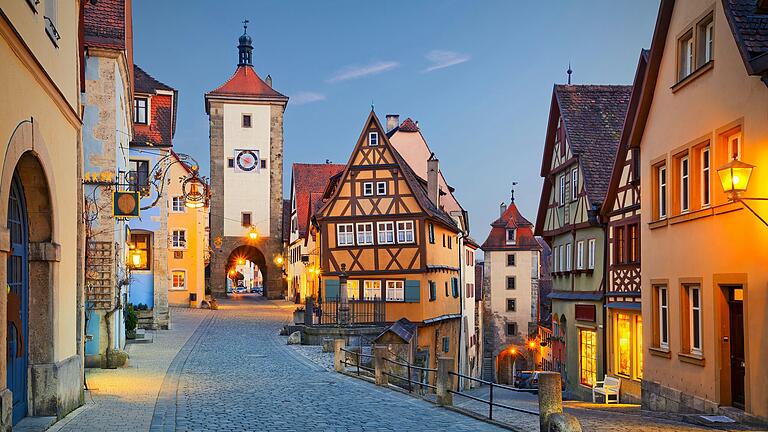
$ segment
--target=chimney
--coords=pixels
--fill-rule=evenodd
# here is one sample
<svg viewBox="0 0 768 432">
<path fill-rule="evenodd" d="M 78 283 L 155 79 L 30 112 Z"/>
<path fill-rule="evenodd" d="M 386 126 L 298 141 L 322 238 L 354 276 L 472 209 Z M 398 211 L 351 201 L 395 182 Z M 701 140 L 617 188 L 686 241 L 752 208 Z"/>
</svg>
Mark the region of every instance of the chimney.
<svg viewBox="0 0 768 432">
<path fill-rule="evenodd" d="M 271 75 L 268 74 L 266 77 L 265 81 L 267 85 L 271 88 L 272 86 L 272 79 Z"/>
<path fill-rule="evenodd" d="M 503 202 L 500 205 L 500 217 L 504 217 L 503 216 L 507 209 L 507 205 Z"/>
<path fill-rule="evenodd" d="M 399 115 L 397 114 L 387 114 L 386 117 L 386 128 L 387 132 L 389 132 L 395 128 L 399 126 Z"/>
<path fill-rule="evenodd" d="M 427 162 L 427 191 L 429 199 L 439 208 L 440 207 L 439 196 L 439 184 L 438 180 L 439 166 L 439 160 L 435 156 L 434 152 L 433 152 Z"/>
</svg>

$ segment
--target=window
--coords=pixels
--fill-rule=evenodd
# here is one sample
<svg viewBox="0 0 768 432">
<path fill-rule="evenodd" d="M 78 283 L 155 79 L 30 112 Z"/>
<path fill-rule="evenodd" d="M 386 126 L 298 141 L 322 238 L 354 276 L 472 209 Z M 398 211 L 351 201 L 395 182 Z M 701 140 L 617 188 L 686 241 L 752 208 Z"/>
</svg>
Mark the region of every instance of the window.
<svg viewBox="0 0 768 432">
<path fill-rule="evenodd" d="M 474 284 L 470 283 L 466 283 L 466 297 L 468 298 L 472 298 L 474 293 Z"/>
<path fill-rule="evenodd" d="M 429 288 L 429 300 L 432 301 L 436 300 L 436 284 L 433 280 L 428 282 Z"/>
<path fill-rule="evenodd" d="M 559 203 L 560 205 L 564 205 L 565 201 L 565 175 L 561 175 L 559 178 Z"/>
<path fill-rule="evenodd" d="M 144 195 L 149 193 L 149 161 L 145 160 L 131 160 L 129 166 L 132 176 L 129 187 L 130 191 L 137 191 L 142 193 Z"/>
<path fill-rule="evenodd" d="M 430 244 L 435 244 L 435 236 L 434 223 L 430 222 L 429 225 L 429 240 Z"/>
<path fill-rule="evenodd" d="M 699 34 L 698 39 L 698 43 L 699 67 L 707 63 L 713 59 L 713 47 L 714 25 L 712 14 L 700 22 L 698 26 L 698 30 Z"/>
<path fill-rule="evenodd" d="M 386 281 L 386 301 L 404 301 L 404 281 L 400 280 L 396 281 Z"/>
<path fill-rule="evenodd" d="M 563 245 L 558 246 L 558 257 L 559 271 L 562 272 L 564 271 L 564 264 Z"/>
<path fill-rule="evenodd" d="M 710 204 L 710 147 L 706 145 L 701 151 L 701 207 L 708 207 Z"/>
<path fill-rule="evenodd" d="M 516 299 L 511 298 L 507 298 L 509 299 L 506 299 L 506 311 L 511 312 L 515 312 L 516 310 Z"/>
<path fill-rule="evenodd" d="M 508 290 L 512 290 L 516 289 L 516 280 L 515 276 L 507 276 L 506 279 L 506 289 Z"/>
<path fill-rule="evenodd" d="M 143 97 L 134 98 L 134 123 L 141 124 L 148 124 L 148 99 Z"/>
<path fill-rule="evenodd" d="M 366 196 L 373 196 L 374 192 L 373 186 L 373 182 L 364 182 L 363 185 L 363 195 Z"/>
<path fill-rule="evenodd" d="M 368 145 L 371 146 L 378 146 L 379 138 L 379 136 L 377 132 L 370 132 L 368 136 Z"/>
<path fill-rule="evenodd" d="M 381 182 L 377 182 L 376 187 L 376 194 L 380 196 L 387 195 L 387 182 L 383 181 Z"/>
<path fill-rule="evenodd" d="M 251 227 L 252 225 L 252 213 L 250 212 L 242 212 L 241 215 L 241 225 L 244 227 Z"/>
<path fill-rule="evenodd" d="M 571 271 L 572 269 L 572 247 L 571 243 L 567 243 L 566 246 L 566 259 L 565 263 L 566 267 L 566 271 Z"/>
<path fill-rule="evenodd" d="M 506 232 L 506 244 L 508 245 L 512 245 L 516 244 L 516 229 L 507 229 Z"/>
<path fill-rule="evenodd" d="M 643 379 L 643 360 L 644 362 L 643 353 L 643 329 L 642 316 L 638 315 L 636 318 L 636 352 L 635 375 L 637 379 Z"/>
<path fill-rule="evenodd" d="M 507 266 L 515 266 L 516 255 L 513 253 L 509 253 L 511 254 L 507 254 Z"/>
<path fill-rule="evenodd" d="M 457 299 L 460 295 L 459 282 L 458 278 L 452 278 L 451 281 L 451 286 L 452 296 Z"/>
<path fill-rule="evenodd" d="M 449 291 L 448 284 L 447 280 L 444 284 L 444 286 L 445 296 L 448 297 L 449 295 Z"/>
<path fill-rule="evenodd" d="M 577 270 L 583 270 L 584 268 L 584 242 L 585 241 L 581 240 L 576 243 L 576 266 Z"/>
<path fill-rule="evenodd" d="M 364 280 L 364 299 L 368 300 L 375 299 L 381 299 L 381 281 L 377 280 Z"/>
<path fill-rule="evenodd" d="M 252 126 L 252 118 L 251 114 L 243 114 L 242 117 L 242 127 L 245 128 L 251 128 Z"/>
<path fill-rule="evenodd" d="M 347 296 L 349 300 L 360 300 L 360 289 L 359 280 L 349 279 L 347 281 Z"/>
<path fill-rule="evenodd" d="M 175 196 L 173 197 L 172 198 L 172 212 L 180 213 L 185 211 L 185 201 L 183 196 Z"/>
<path fill-rule="evenodd" d="M 357 245 L 370 245 L 374 244 L 373 229 L 373 225 L 372 221 L 367 223 L 357 223 Z"/>
<path fill-rule="evenodd" d="M 680 177 L 681 181 L 680 186 L 680 211 L 685 212 L 689 211 L 689 181 L 690 183 L 689 174 L 689 160 L 688 156 L 685 156 L 680 159 Z"/>
<path fill-rule="evenodd" d="M 186 290 L 186 271 L 182 270 L 172 270 L 172 290 Z"/>
<path fill-rule="evenodd" d="M 234 158 L 228 158 L 227 161 L 228 167 L 230 168 L 234 168 Z"/>
<path fill-rule="evenodd" d="M 614 256 L 616 264 L 623 264 L 625 261 L 625 240 L 624 235 L 625 231 L 625 227 L 621 226 L 622 227 L 614 227 Z"/>
<path fill-rule="evenodd" d="M 588 268 L 592 270 L 593 269 L 595 268 L 595 264 L 596 258 L 595 260 L 596 246 L 596 240 L 594 239 L 589 239 L 588 242 Z"/>
<path fill-rule="evenodd" d="M 266 169 L 267 165 L 267 160 L 265 159 L 261 159 L 260 162 L 260 168 L 262 169 Z"/>
<path fill-rule="evenodd" d="M 337 224 L 337 246 L 350 246 L 354 245 L 354 241 L 353 224 Z"/>
<path fill-rule="evenodd" d="M 638 224 L 632 224 L 628 226 L 628 242 L 629 240 L 628 249 L 628 258 L 629 262 L 638 262 L 640 257 L 639 242 L 639 228 Z"/>
<path fill-rule="evenodd" d="M 658 308 L 658 321 L 659 347 L 663 349 L 669 349 L 669 336 L 668 331 L 669 317 L 668 313 L 669 309 L 668 300 L 668 295 L 667 286 L 661 285 L 656 287 L 656 301 Z"/>
<path fill-rule="evenodd" d="M 131 262 L 133 270 L 150 270 L 151 268 L 152 251 L 151 234 L 147 233 L 131 233 L 131 245 L 132 249 L 131 254 Z M 134 254 L 138 256 L 138 258 L 133 258 Z"/>
<path fill-rule="evenodd" d="M 397 239 L 398 243 L 414 243 L 414 221 L 397 221 Z M 449 239 L 449 248 L 450 246 L 450 237 Z"/>
<path fill-rule="evenodd" d="M 448 241 L 448 248 L 451 249 L 452 249 L 452 240 L 453 236 L 449 235 L 447 239 Z"/>
<path fill-rule="evenodd" d="M 171 247 L 175 249 L 186 249 L 186 230 L 172 230 L 172 236 Z"/>
<path fill-rule="evenodd" d="M 631 376 L 632 370 L 632 340 L 631 317 L 625 313 L 618 313 L 615 320 L 616 332 L 616 342 L 615 347 L 616 353 L 616 372 L 621 375 L 627 376 Z"/>
<path fill-rule="evenodd" d="M 659 220 L 665 218 L 667 215 L 666 197 L 667 187 L 666 166 L 662 165 L 657 168 L 657 183 L 658 187 L 657 194 L 658 201 L 657 206 Z"/>
<path fill-rule="evenodd" d="M 694 69 L 694 41 L 692 32 L 689 32 L 679 40 L 679 50 L 680 54 L 679 65 L 679 74 L 678 79 L 681 80 L 691 74 Z"/>
<path fill-rule="evenodd" d="M 573 201 L 577 200 L 579 191 L 578 188 L 579 179 L 578 174 L 578 170 L 579 169 L 575 168 L 571 170 L 571 197 L 572 201 Z"/>
<path fill-rule="evenodd" d="M 516 336 L 517 334 L 517 325 L 516 321 L 511 323 L 507 323 L 506 328 L 506 332 L 507 336 Z"/>
<path fill-rule="evenodd" d="M 699 285 L 689 285 L 685 287 L 687 291 L 689 299 L 689 304 L 690 352 L 691 354 L 702 355 L 702 318 L 701 295 L 701 290 Z"/>
<path fill-rule="evenodd" d="M 58 0 L 45 0 L 45 26 L 46 32 L 55 46 L 58 46 L 58 40 L 60 40 L 60 36 L 56 28 L 58 12 Z"/>
<path fill-rule="evenodd" d="M 741 159 L 741 133 L 739 132 L 731 135 L 727 137 L 729 156 L 729 161 L 732 159 Z"/>
<path fill-rule="evenodd" d="M 580 356 L 580 383 L 585 386 L 592 387 L 596 381 L 597 361 L 597 335 L 596 331 L 583 329 L 579 331 L 579 337 L 580 345 L 579 350 Z"/>
<path fill-rule="evenodd" d="M 394 244 L 394 222 L 380 222 L 377 224 L 378 234 L 378 244 Z"/>
</svg>

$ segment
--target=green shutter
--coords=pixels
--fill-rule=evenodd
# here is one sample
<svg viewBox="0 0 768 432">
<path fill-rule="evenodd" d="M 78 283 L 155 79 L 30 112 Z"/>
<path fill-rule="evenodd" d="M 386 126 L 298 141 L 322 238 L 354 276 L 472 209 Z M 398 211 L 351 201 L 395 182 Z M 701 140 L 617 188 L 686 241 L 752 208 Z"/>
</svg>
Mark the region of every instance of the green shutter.
<svg viewBox="0 0 768 432">
<path fill-rule="evenodd" d="M 418 303 L 420 300 L 420 280 L 405 280 L 405 302 L 413 302 Z"/>
<path fill-rule="evenodd" d="M 325 282 L 325 299 L 328 300 L 334 299 L 335 300 L 339 298 L 340 292 L 340 285 L 338 279 L 327 279 Z"/>
</svg>

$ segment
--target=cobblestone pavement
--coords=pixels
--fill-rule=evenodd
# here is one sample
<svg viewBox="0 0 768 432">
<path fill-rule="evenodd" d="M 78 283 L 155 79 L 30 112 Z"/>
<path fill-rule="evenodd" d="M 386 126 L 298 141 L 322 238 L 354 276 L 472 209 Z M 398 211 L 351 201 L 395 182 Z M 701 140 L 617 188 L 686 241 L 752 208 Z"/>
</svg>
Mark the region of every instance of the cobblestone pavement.
<svg viewBox="0 0 768 432">
<path fill-rule="evenodd" d="M 106 369 L 87 369 L 86 378 L 90 389 L 86 394 L 85 405 L 55 424 L 48 431 L 78 432 L 127 430 L 136 431 L 145 431 L 149 429 L 157 396 L 169 365 L 199 325 L 212 312 L 207 310 L 173 308 L 171 312 L 172 316 L 172 327 L 171 331 L 146 332 L 154 334 L 154 342 L 150 344 L 129 344 L 126 349 L 130 357 L 128 367 L 110 370 Z"/>
</svg>

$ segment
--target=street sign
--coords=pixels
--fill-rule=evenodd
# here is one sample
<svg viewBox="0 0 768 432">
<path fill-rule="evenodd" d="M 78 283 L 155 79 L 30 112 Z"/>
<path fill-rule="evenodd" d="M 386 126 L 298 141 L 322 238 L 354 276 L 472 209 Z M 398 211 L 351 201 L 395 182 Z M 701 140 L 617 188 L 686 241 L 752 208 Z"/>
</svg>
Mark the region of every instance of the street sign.
<svg viewBox="0 0 768 432">
<path fill-rule="evenodd" d="M 115 191 L 113 194 L 113 215 L 116 217 L 132 218 L 140 216 L 140 208 L 139 193 L 131 191 Z"/>
</svg>

